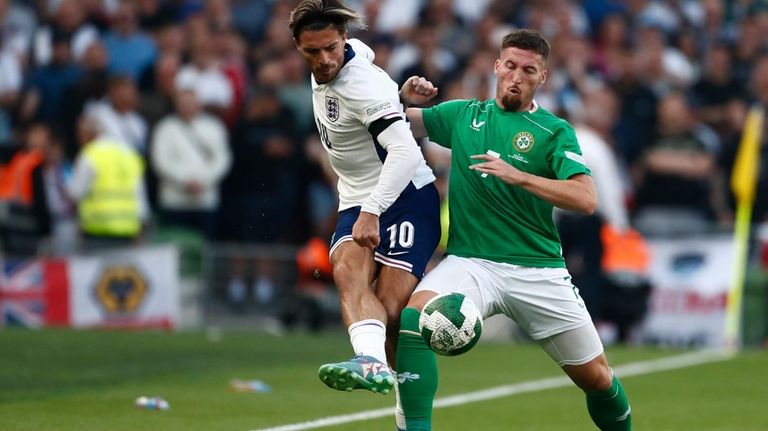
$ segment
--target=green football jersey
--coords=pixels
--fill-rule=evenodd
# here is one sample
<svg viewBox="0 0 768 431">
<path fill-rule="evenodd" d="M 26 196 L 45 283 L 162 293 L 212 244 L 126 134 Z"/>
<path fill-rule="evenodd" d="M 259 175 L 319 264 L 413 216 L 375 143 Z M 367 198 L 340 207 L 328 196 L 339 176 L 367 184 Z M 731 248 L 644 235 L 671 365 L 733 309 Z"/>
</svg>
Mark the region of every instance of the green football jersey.
<svg viewBox="0 0 768 431">
<path fill-rule="evenodd" d="M 565 267 L 560 240 L 553 218 L 553 205 L 520 187 L 507 184 L 493 176 L 470 170 L 469 166 L 483 161 L 470 159 L 472 155 L 489 154 L 502 159 L 522 171 L 550 179 L 566 179 L 577 174 L 591 174 L 584 162 L 573 128 L 568 122 L 537 106 L 531 111 L 519 112 L 505 112 L 492 99 L 487 101 L 467 100 L 453 100 L 423 110 L 423 120 L 431 141 L 453 150 L 449 183 L 449 237 L 446 254 L 467 257 L 475 257 L 530 267 Z"/>
</svg>

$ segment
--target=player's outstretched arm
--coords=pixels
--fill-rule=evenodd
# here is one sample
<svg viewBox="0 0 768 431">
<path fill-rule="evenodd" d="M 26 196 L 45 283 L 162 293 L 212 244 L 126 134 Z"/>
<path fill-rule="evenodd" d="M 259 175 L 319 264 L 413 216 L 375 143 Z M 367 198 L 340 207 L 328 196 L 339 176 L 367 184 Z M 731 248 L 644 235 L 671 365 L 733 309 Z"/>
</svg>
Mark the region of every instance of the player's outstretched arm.
<svg viewBox="0 0 768 431">
<path fill-rule="evenodd" d="M 560 208 L 586 214 L 592 214 L 597 206 L 597 197 L 593 180 L 591 176 L 584 174 L 577 174 L 565 180 L 549 179 L 521 171 L 505 161 L 487 154 L 479 154 L 471 157 L 482 162 L 469 166 L 470 169 L 496 176 L 501 180 L 508 184 L 521 187 L 541 198 Z"/>
<path fill-rule="evenodd" d="M 416 139 L 427 137 L 428 135 L 426 128 L 424 124 L 422 110 L 421 108 L 408 108 L 406 111 L 406 115 L 410 124 L 411 131 L 413 135 Z"/>
</svg>

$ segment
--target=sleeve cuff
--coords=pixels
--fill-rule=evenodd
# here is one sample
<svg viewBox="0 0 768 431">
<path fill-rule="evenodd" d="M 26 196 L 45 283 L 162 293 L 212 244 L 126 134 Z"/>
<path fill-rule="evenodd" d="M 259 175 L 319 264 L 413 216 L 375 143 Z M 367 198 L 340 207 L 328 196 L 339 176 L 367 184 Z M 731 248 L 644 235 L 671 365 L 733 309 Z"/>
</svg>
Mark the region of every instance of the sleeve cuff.
<svg viewBox="0 0 768 431">
<path fill-rule="evenodd" d="M 373 214 L 377 216 L 377 217 L 381 215 L 382 211 L 380 207 L 378 205 L 371 203 L 365 202 L 361 207 L 361 212 L 365 212 Z"/>
</svg>

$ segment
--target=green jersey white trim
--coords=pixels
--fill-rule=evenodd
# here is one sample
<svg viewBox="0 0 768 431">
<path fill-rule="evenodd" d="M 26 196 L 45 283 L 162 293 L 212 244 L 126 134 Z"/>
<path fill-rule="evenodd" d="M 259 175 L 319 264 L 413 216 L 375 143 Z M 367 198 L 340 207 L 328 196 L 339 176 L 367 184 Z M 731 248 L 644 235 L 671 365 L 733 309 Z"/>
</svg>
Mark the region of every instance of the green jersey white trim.
<svg viewBox="0 0 768 431">
<path fill-rule="evenodd" d="M 511 186 L 492 176 L 485 176 L 468 168 L 477 161 L 471 159 L 471 155 L 496 153 L 505 161 L 522 171 L 546 178 L 564 180 L 574 175 L 591 173 L 583 161 L 582 154 L 573 129 L 567 122 L 535 104 L 530 112 L 508 112 L 503 110 L 492 100 L 458 100 L 445 102 L 423 111 L 423 119 L 431 141 L 453 150 L 449 183 L 449 236 L 447 254 L 465 257 L 475 257 L 529 267 L 565 267 L 558 233 L 552 217 L 553 205 L 520 187 Z"/>
</svg>

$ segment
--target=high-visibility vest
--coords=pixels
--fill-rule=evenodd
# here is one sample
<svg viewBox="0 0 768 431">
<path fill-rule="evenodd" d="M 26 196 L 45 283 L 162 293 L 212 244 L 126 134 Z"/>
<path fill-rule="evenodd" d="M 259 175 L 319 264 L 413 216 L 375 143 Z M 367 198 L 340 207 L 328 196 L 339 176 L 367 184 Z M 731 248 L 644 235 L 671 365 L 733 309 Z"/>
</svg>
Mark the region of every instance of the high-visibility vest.
<svg viewBox="0 0 768 431">
<path fill-rule="evenodd" d="M 35 254 L 43 228 L 42 222 L 39 218 L 34 205 L 35 195 L 33 175 L 34 171 L 44 163 L 44 155 L 42 150 L 19 150 L 0 174 L 0 232 L 5 250 L 9 255 L 23 256 Z"/>
<path fill-rule="evenodd" d="M 88 194 L 79 202 L 78 207 L 81 228 L 85 233 L 97 236 L 130 237 L 136 236 L 140 231 L 141 227 L 139 198 L 137 194 L 137 188 L 143 177 L 143 162 L 137 152 L 128 146 L 112 141 L 101 139 L 87 145 L 83 150 L 83 155 L 90 163 L 94 171 L 93 180 Z"/>
<path fill-rule="evenodd" d="M 5 169 L 0 177 L 0 200 L 4 200 L 13 201 L 28 206 L 32 204 L 33 200 L 33 183 L 32 174 L 35 168 L 43 163 L 44 157 L 42 150 L 36 150 L 29 151 L 21 150 L 15 154 Z"/>
</svg>

